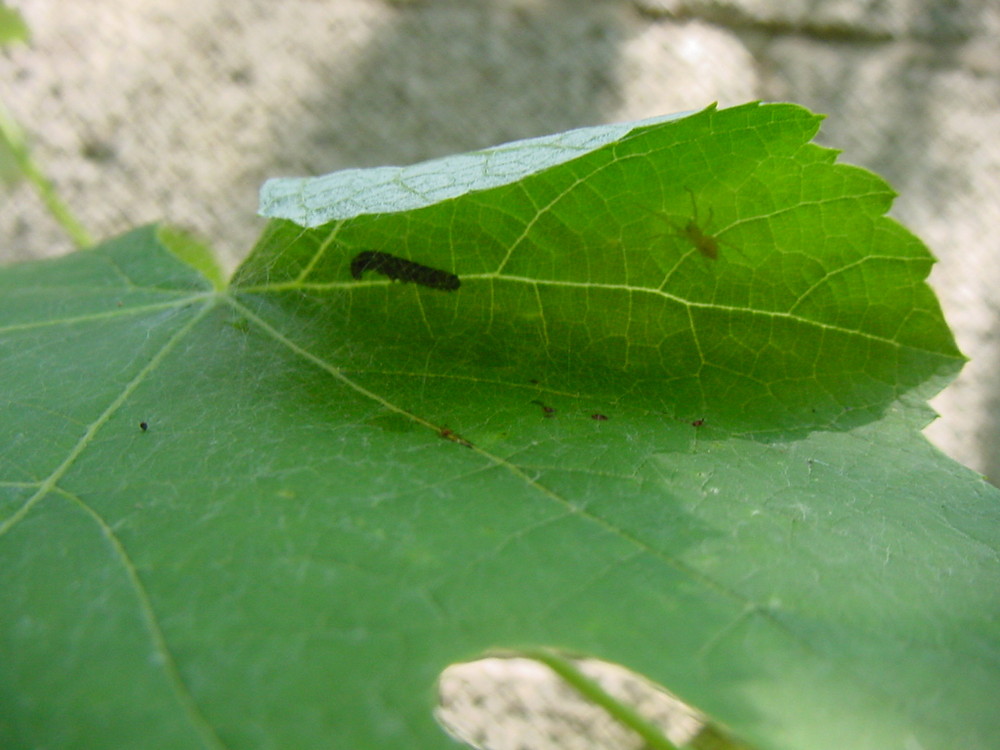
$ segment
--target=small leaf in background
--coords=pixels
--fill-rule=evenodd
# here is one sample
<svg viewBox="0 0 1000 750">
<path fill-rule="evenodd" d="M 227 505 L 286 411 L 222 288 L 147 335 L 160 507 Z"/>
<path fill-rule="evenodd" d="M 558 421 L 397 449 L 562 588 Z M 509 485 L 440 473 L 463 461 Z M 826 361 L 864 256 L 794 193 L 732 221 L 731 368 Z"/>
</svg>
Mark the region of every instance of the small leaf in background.
<svg viewBox="0 0 1000 750">
<path fill-rule="evenodd" d="M 7 112 L 5 107 L 0 102 L 0 179 L 8 188 L 14 185 L 24 178 L 24 171 L 23 166 L 24 156 L 27 152 L 27 146 L 23 131 Z"/>
<path fill-rule="evenodd" d="M 6 112 L 1 102 L 0 105 L 0 181 L 9 185 L 14 184 L 23 176 L 16 154 L 25 148 L 23 134 Z M 18 42 L 26 43 L 30 37 L 29 29 L 19 11 L 0 1 L 0 47 L 9 46 Z"/>
<path fill-rule="evenodd" d="M 0 1 L 0 46 L 7 46 L 17 42 L 27 43 L 30 38 L 30 31 L 20 12 Z"/>
<path fill-rule="evenodd" d="M 195 748 L 450 747 L 434 716 L 434 685 L 447 666 L 493 652 L 574 654 L 618 663 L 663 687 L 757 750 L 995 747 L 995 696 L 1000 694 L 1000 492 L 932 448 L 919 431 L 933 416 L 925 403 L 963 364 L 925 277 L 933 260 L 921 242 L 884 215 L 894 195 L 883 180 L 810 143 L 820 118 L 793 105 L 751 105 L 655 122 L 590 129 L 399 169 L 366 170 L 265 187 L 264 205 L 274 218 L 229 286 L 222 285 L 204 246 L 147 228 L 70 257 L 3 269 L 0 279 L 0 706 L 0 746 Z M 363 252 L 379 252 L 459 278 L 459 288 L 444 291 L 369 271 L 356 278 L 351 263 Z M 709 235 L 718 242 L 715 259 L 698 246 Z"/>
<path fill-rule="evenodd" d="M 22 128 L 8 111 L 4 103 L 0 100 L 0 181 L 9 188 L 24 179 L 35 189 L 46 208 L 78 248 L 88 247 L 94 242 L 86 230 L 60 198 L 54 185 L 31 155 L 28 140 Z M 27 42 L 30 36 L 29 29 L 18 11 L 9 7 L 0 0 L 0 46 L 5 46 L 18 42 Z"/>
</svg>

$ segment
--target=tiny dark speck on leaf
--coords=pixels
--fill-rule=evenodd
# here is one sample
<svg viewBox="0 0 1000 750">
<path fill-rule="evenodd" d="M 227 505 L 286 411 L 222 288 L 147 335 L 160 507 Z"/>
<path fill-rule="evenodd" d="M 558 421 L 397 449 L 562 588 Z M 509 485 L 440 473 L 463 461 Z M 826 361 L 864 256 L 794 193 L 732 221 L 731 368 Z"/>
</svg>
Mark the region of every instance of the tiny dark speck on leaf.
<svg viewBox="0 0 1000 750">
<path fill-rule="evenodd" d="M 600 413 L 596 413 L 591 415 L 591 419 L 598 421 L 606 421 L 610 418 Z"/>
<path fill-rule="evenodd" d="M 143 421 L 139 423 L 140 430 L 141 429 L 145 433 L 148 429 L 148 423 L 144 421 Z"/>
<path fill-rule="evenodd" d="M 536 399 L 531 401 L 531 403 L 536 404 L 541 407 L 542 410 L 545 417 L 549 418 L 554 417 L 556 413 L 556 409 L 552 407 L 545 404 L 539 400 Z"/>
<path fill-rule="evenodd" d="M 695 427 L 700 427 L 704 425 L 705 420 L 702 418 L 692 421 L 691 425 Z"/>
<path fill-rule="evenodd" d="M 446 427 L 439 429 L 440 437 L 451 441 L 469 448 L 473 448 L 473 444 L 456 433 L 452 430 Z"/>
</svg>

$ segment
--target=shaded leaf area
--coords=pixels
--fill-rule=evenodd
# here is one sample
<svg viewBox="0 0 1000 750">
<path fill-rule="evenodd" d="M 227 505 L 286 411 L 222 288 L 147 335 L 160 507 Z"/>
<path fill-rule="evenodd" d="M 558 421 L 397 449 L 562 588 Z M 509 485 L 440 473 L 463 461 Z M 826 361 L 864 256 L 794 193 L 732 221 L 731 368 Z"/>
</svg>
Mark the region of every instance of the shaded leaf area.
<svg viewBox="0 0 1000 750">
<path fill-rule="evenodd" d="M 446 665 L 494 649 L 553 648 L 621 663 L 660 683 L 756 748 L 993 748 L 995 695 L 1000 694 L 1000 493 L 929 446 L 916 429 L 931 417 L 923 401 L 961 361 L 922 277 L 930 260 L 922 246 L 881 215 L 890 194 L 867 173 L 832 165 L 830 153 L 800 144 L 813 168 L 854 180 L 861 234 L 887 243 L 880 287 L 852 274 L 866 248 L 839 213 L 818 242 L 769 254 L 765 240 L 752 241 L 751 196 L 706 188 L 693 167 L 668 192 L 649 128 L 534 178 L 404 214 L 361 217 L 315 231 L 275 221 L 229 291 L 218 287 L 200 246 L 148 229 L 63 260 L 25 265 L 0 272 L 0 446 L 0 747 L 311 748 L 450 747 L 432 717 L 435 678 Z M 725 365 L 662 346 L 659 327 L 673 313 L 627 306 L 668 277 L 685 282 L 670 293 L 707 313 L 726 299 L 803 298 L 804 277 L 831 301 L 810 308 L 823 324 L 771 325 L 777 352 L 748 343 Z M 390 245 L 392 254 L 460 276 L 461 289 L 447 292 L 349 272 L 354 254 Z M 816 120 L 793 108 L 749 108 L 697 116 L 722 134 L 715 118 L 763 116 L 759 151 L 769 153 L 783 131 L 811 135 Z M 568 169 L 581 186 L 626 164 L 638 164 L 640 179 L 592 188 L 613 211 L 599 211 L 555 172 Z M 578 322 L 636 340 L 620 357 L 606 351 L 576 330 Z M 696 209 L 698 225 L 719 239 L 717 259 L 705 257 L 685 230 Z M 672 202 L 650 213 L 630 205 L 635 183 Z M 807 394 L 780 405 L 765 392 L 796 375 Z M 581 208 L 555 214 L 541 202 L 547 183 Z M 646 240 L 617 246 L 586 244 L 599 231 Z M 840 364 L 828 343 L 837 327 L 848 330 Z M 841 269 L 824 285 L 806 272 L 812 265 Z M 622 148 L 600 171 L 577 163 Z M 703 345 L 711 328 L 692 326 L 686 340 Z M 812 381 L 794 367 L 809 357 L 817 363 Z M 708 164 L 717 150 L 688 133 Z M 483 229 L 466 243 L 477 204 Z M 819 194 L 812 199 L 821 220 L 829 202 Z M 896 352 L 889 370 L 873 354 Z M 515 249 L 535 233 L 531 254 Z"/>
<path fill-rule="evenodd" d="M 310 230 L 276 219 L 235 281 L 237 289 L 313 294 L 321 300 L 327 321 L 357 343 L 351 356 L 398 362 L 419 371 L 480 377 L 490 370 L 499 378 L 534 377 L 568 391 L 601 391 L 617 404 L 654 409 L 682 420 L 707 419 L 734 432 L 786 437 L 816 428 L 844 429 L 877 418 L 891 402 L 909 392 L 918 402 L 937 392 L 963 362 L 925 280 L 933 259 L 921 242 L 884 215 L 893 191 L 871 172 L 834 163 L 835 152 L 810 144 L 820 118 L 792 105 L 751 105 L 639 128 L 580 157 L 509 184 L 480 190 L 474 179 L 462 195 L 404 213 L 366 214 Z M 459 275 L 462 287 L 453 294 L 431 294 L 370 275 L 359 284 L 350 274 L 351 259 L 373 249 Z"/>
</svg>

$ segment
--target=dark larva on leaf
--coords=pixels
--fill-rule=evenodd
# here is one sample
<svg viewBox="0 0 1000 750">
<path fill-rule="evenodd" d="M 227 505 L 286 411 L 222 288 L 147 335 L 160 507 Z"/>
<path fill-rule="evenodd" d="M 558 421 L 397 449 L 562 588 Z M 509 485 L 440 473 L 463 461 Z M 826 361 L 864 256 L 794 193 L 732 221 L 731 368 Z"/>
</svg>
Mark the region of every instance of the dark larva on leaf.
<svg viewBox="0 0 1000 750">
<path fill-rule="evenodd" d="M 353 278 L 360 280 L 364 271 L 375 271 L 384 275 L 390 279 L 405 282 L 413 282 L 430 288 L 447 291 L 457 290 L 460 286 L 460 280 L 456 275 L 420 264 L 379 251 L 362 251 L 352 260 L 350 270 Z"/>
</svg>

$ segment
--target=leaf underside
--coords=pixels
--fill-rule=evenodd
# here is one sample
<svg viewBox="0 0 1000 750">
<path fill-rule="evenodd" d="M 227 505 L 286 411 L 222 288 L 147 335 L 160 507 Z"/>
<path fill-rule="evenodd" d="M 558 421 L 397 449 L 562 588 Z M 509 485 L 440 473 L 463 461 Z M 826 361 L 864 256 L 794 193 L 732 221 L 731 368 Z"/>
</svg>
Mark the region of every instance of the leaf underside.
<svg viewBox="0 0 1000 750">
<path fill-rule="evenodd" d="M 276 217 L 228 288 L 218 283 L 200 247 L 148 228 L 67 258 L 9 268 L 0 275 L 0 353 L 5 383 L 0 436 L 0 739 L 2 747 L 321 748 L 448 747 L 431 714 L 435 677 L 449 663 L 493 649 L 551 647 L 619 662 L 656 680 L 757 748 L 995 748 L 992 719 L 1000 682 L 997 491 L 929 446 L 918 431 L 931 417 L 925 403 L 963 363 L 925 279 L 933 259 L 919 240 L 884 215 L 894 195 L 881 179 L 810 143 L 819 118 L 792 105 L 751 105 L 617 131 L 573 158 L 498 182 L 470 177 L 463 191 L 398 212 L 360 213 L 309 229 Z M 353 258 L 375 250 L 459 277 L 460 288 L 446 291 L 350 270 Z"/>
</svg>

